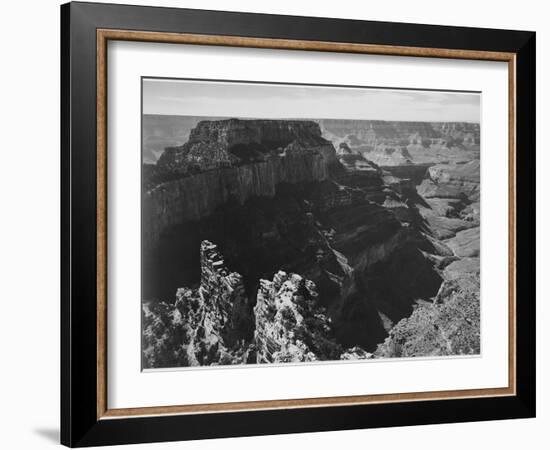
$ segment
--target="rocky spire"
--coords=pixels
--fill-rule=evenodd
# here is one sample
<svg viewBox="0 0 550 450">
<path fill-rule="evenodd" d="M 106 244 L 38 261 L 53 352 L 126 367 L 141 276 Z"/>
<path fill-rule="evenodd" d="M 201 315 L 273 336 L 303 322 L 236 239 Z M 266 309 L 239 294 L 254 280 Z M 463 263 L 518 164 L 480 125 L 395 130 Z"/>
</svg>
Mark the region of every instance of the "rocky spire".
<svg viewBox="0 0 550 450">
<path fill-rule="evenodd" d="M 276 363 L 313 361 L 325 359 L 337 359 L 342 350 L 340 346 L 333 341 L 330 320 L 324 315 L 324 310 L 317 305 L 317 294 L 315 285 L 311 280 L 306 280 L 299 275 L 279 271 L 274 276 L 272 281 L 262 279 L 258 290 L 257 301 L 254 311 L 256 322 L 255 341 L 258 363 Z"/>
</svg>

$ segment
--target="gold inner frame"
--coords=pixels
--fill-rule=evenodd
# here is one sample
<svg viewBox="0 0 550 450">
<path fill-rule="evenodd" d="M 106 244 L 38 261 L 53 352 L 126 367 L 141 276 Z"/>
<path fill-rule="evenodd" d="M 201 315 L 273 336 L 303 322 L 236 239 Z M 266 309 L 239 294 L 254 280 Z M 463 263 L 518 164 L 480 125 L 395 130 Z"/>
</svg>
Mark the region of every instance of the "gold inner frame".
<svg viewBox="0 0 550 450">
<path fill-rule="evenodd" d="M 335 406 L 429 400 L 439 400 L 483 397 L 512 396 L 516 394 L 516 193 L 515 183 L 516 165 L 515 161 L 516 153 L 515 131 L 516 123 L 516 53 L 434 48 L 427 48 L 332 42 L 291 40 L 212 35 L 168 33 L 107 29 L 97 29 L 97 36 L 97 247 L 97 420 L 134 416 L 147 416 L 173 414 L 188 414 Z M 296 399 L 254 401 L 192 405 L 156 406 L 132 408 L 109 409 L 107 402 L 107 216 L 107 44 L 110 40 L 206 45 L 332 52 L 372 54 L 417 57 L 429 57 L 461 59 L 499 61 L 508 63 L 509 82 L 509 143 L 508 154 L 509 226 L 508 235 L 509 257 L 509 324 L 508 386 L 500 388 L 438 391 Z"/>
</svg>

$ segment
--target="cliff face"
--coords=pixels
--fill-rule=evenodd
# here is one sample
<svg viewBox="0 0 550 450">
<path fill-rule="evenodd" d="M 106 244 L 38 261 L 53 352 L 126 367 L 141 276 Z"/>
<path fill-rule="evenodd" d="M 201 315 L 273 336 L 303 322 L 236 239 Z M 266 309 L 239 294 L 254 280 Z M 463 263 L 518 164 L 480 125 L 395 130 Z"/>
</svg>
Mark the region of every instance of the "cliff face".
<svg viewBox="0 0 550 450">
<path fill-rule="evenodd" d="M 425 205 L 418 206 L 420 213 L 429 225 L 434 236 L 439 239 L 461 241 L 461 236 L 479 236 L 480 210 L 480 160 L 474 160 L 464 164 L 440 164 L 430 167 L 425 178 L 418 187 L 418 192 L 425 200 Z M 464 232 L 475 227 L 477 231 Z M 450 246 L 456 249 L 456 242 Z M 477 238 L 477 246 L 479 251 L 479 242 Z"/>
<path fill-rule="evenodd" d="M 333 145 L 321 137 L 319 126 L 315 122 L 254 120 L 246 121 L 232 119 L 223 121 L 201 122 L 191 132 L 189 141 L 181 147 L 167 149 L 158 162 L 143 198 L 143 246 L 146 252 L 155 246 L 161 233 L 172 225 L 192 220 L 198 220 L 211 214 L 218 207 L 231 201 L 241 205 L 250 197 L 273 197 L 277 186 L 282 183 L 305 183 L 327 179 L 331 170 L 339 165 Z"/>
<path fill-rule="evenodd" d="M 479 200 L 480 170 L 480 161 L 478 159 L 461 164 L 440 164 L 430 167 L 426 177 L 419 188 L 419 193 L 427 198 L 462 198 L 466 197 L 473 201 Z"/>
<path fill-rule="evenodd" d="M 431 234 L 450 250 L 453 256 L 459 259 L 445 268 L 444 275 L 445 279 L 458 279 L 471 274 L 479 274 L 480 258 L 480 160 L 474 160 L 464 164 L 439 164 L 430 168 L 425 178 L 418 188 L 418 192 L 425 200 L 425 204 L 418 207 L 419 212 L 429 226 Z"/>
<path fill-rule="evenodd" d="M 230 119 L 217 121 L 201 121 L 190 133 L 189 142 L 218 142 L 231 152 L 238 145 L 260 144 L 259 151 L 268 151 L 272 149 L 283 148 L 292 142 L 297 140 L 312 146 L 326 144 L 325 140 L 321 136 L 320 126 L 314 121 L 272 120 L 248 120 Z"/>
<path fill-rule="evenodd" d="M 416 219 L 416 211 L 407 205 L 408 182 L 389 176 L 366 160 L 344 159 L 348 169 L 337 177 L 314 183 L 279 187 L 272 198 L 252 198 L 240 205 L 231 204 L 222 206 L 207 218 L 187 223 L 176 229 L 166 244 L 169 252 L 173 247 L 185 249 L 170 264 L 156 263 L 151 267 L 195 267 L 192 250 L 197 238 L 207 238 L 218 243 L 232 269 L 243 276 L 247 301 L 240 304 L 250 306 L 252 321 L 247 323 L 247 314 L 240 314 L 240 335 L 248 342 L 252 342 L 251 328 L 256 333 L 257 361 L 312 360 L 311 352 L 318 359 L 327 359 L 328 354 L 336 355 L 335 345 L 345 348 L 360 345 L 364 351 L 350 351 L 346 358 L 364 356 L 384 339 L 391 324 L 410 314 L 416 299 L 435 295 L 442 280 L 432 261 L 422 251 L 437 252 L 426 238 L 411 225 Z M 299 317 L 324 315 L 325 319 L 313 321 L 318 324 L 300 336 L 283 323 L 269 321 L 275 316 L 283 318 L 289 314 L 278 309 L 282 286 L 293 289 L 291 310 L 296 323 L 301 323 Z M 305 297 L 316 300 L 318 311 L 303 301 Z M 292 275 L 283 283 L 281 272 L 300 274 Z M 207 284 L 201 274 L 201 288 Z M 323 326 L 330 320 L 329 332 Z M 318 342 L 324 342 L 323 348 L 317 348 Z M 202 263 L 202 275 L 206 272 Z M 194 283 L 192 277 L 186 283 Z"/>
<path fill-rule="evenodd" d="M 177 147 L 168 147 L 158 160 L 157 165 L 159 172 L 184 175 L 215 169 L 259 162 L 265 162 L 273 156 L 294 157 L 303 155 L 320 154 L 328 164 L 335 162 L 335 152 L 331 144 L 323 138 L 318 124 L 311 121 L 259 120 L 248 120 L 230 119 L 215 121 L 201 121 L 191 130 L 188 141 L 184 145 Z"/>
<path fill-rule="evenodd" d="M 425 122 L 385 121 L 381 120 L 320 120 L 321 127 L 337 136 L 344 137 L 351 136 L 352 142 L 354 137 L 362 142 L 373 144 L 384 139 L 392 140 L 403 139 L 403 143 L 408 143 L 412 135 L 422 138 L 437 138 L 441 136 L 434 128 L 431 123 Z"/>
<path fill-rule="evenodd" d="M 144 303 L 143 308 L 143 368 L 245 363 L 249 356 L 249 347 L 239 345 L 244 338 L 239 327 L 241 322 L 250 320 L 242 278 L 240 274 L 228 270 L 222 256 L 215 245 L 208 241 L 203 241 L 201 245 L 201 282 L 198 289 L 182 288 L 178 289 L 175 303 Z"/>
<path fill-rule="evenodd" d="M 245 317 L 247 310 L 242 275 L 229 271 L 215 244 L 204 240 L 201 245 L 201 283 L 198 289 L 181 288 L 177 290 L 175 303 L 145 303 L 142 308 L 144 326 L 143 337 L 143 368 L 188 366 L 244 364 L 248 362 L 267 363 L 299 362 L 338 359 L 344 350 L 334 341 L 330 320 L 317 302 L 317 293 L 314 283 L 295 274 L 287 274 L 281 271 L 275 274 L 273 281 L 261 280 L 252 317 L 246 319 L 256 321 L 253 339 L 247 342 L 240 333 L 239 324 Z"/>
<path fill-rule="evenodd" d="M 316 288 L 314 283 L 295 274 L 290 274 L 280 271 L 274 275 L 273 281 L 261 280 L 254 309 L 256 327 L 254 339 L 257 353 L 257 363 L 264 363 L 303 362 L 309 361 L 338 359 L 342 351 L 341 346 L 335 343 L 332 334 L 330 319 L 326 318 L 325 311 L 318 305 Z"/>
<path fill-rule="evenodd" d="M 362 155 L 367 159 L 381 166 L 398 166 L 453 161 L 467 161 L 476 157 L 479 151 L 480 135 L 480 125 L 475 123 L 453 122 L 449 123 L 363 120 L 321 120 L 320 123 L 324 137 L 330 140 L 338 147 L 344 149 L 348 152 Z"/>
<path fill-rule="evenodd" d="M 408 357 L 460 355 L 479 354 L 480 350 L 480 318 L 479 275 L 470 275 L 466 279 L 447 281 L 443 284 L 433 303 L 424 303 L 417 306 L 411 316 L 400 321 L 390 332 L 388 338 L 376 349 L 375 357 Z"/>
<path fill-rule="evenodd" d="M 143 159 L 145 163 L 154 164 L 162 154 L 166 148 L 180 142 L 185 142 L 189 139 L 190 132 L 201 120 L 215 120 L 216 118 L 209 118 L 193 116 L 186 116 L 145 114 L 142 116 L 143 138 Z"/>
<path fill-rule="evenodd" d="M 450 312 L 442 306 L 453 289 L 440 290 L 452 282 L 465 292 L 458 307 L 471 306 L 479 289 L 462 281 L 479 275 L 479 160 L 462 163 L 433 160 L 428 164 L 380 167 L 351 144 L 342 143 L 337 154 L 332 144 L 323 138 L 318 124 L 306 121 L 250 121 L 228 120 L 198 123 L 185 145 L 167 150 L 146 181 L 143 222 L 144 247 L 154 250 L 144 260 L 144 278 L 156 272 L 154 284 L 145 279 L 144 286 L 154 286 L 144 293 L 144 319 L 144 367 L 152 367 L 355 359 L 377 356 L 454 352 L 475 352 L 476 333 L 469 327 L 470 345 L 458 345 L 464 323 L 447 321 Z M 451 347 L 439 338 L 424 347 L 410 339 L 429 323 L 449 327 Z M 424 124 L 425 132 L 444 133 L 432 124 Z M 446 133 L 459 133 L 460 127 L 448 127 Z M 421 342 L 428 342 L 432 333 L 428 330 Z M 386 338 L 391 339 L 385 348 L 378 347 Z M 387 129 L 383 139 L 395 139 Z M 435 151 L 434 143 L 425 151 Z"/>
<path fill-rule="evenodd" d="M 365 120 L 337 120 L 325 119 L 319 121 L 320 125 L 324 132 L 342 138 L 348 137 L 351 144 L 355 146 L 360 143 L 373 145 L 384 142 L 403 145 L 414 144 L 427 144 L 447 142 L 451 139 L 462 142 L 470 142 L 479 144 L 480 132 L 479 124 L 462 122 L 423 122 L 401 121 Z"/>
<path fill-rule="evenodd" d="M 429 355 L 479 354 L 480 348 L 480 196 L 480 161 L 475 159 L 464 164 L 448 163 L 435 165 L 429 168 L 424 179 L 417 188 L 422 202 L 415 206 L 427 226 L 427 231 L 439 249 L 438 255 L 433 257 L 444 280 L 432 302 L 419 302 L 410 316 L 402 319 L 391 330 L 388 336 L 375 352 L 375 357 L 411 357 Z"/>
</svg>

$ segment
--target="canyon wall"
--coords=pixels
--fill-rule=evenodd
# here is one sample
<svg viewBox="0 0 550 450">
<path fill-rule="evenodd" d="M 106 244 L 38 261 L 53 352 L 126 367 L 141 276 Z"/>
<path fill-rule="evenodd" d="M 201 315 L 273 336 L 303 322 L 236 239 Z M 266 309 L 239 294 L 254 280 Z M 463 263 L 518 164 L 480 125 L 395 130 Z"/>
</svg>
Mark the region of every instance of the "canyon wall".
<svg viewBox="0 0 550 450">
<path fill-rule="evenodd" d="M 155 165 L 147 166 L 144 173 L 143 250 L 156 249 L 156 254 L 144 257 L 144 275 L 159 271 L 156 287 L 144 295 L 144 367 L 288 362 L 467 353 L 478 353 L 479 331 L 472 319 L 479 309 L 479 231 L 479 159 L 461 160 L 476 154 L 475 145 L 464 141 L 448 150 L 460 156 L 444 160 L 440 144 L 407 144 L 422 147 L 431 159 L 429 163 L 381 166 L 368 159 L 372 152 L 361 152 L 349 136 L 335 148 L 320 125 L 311 121 L 230 120 L 198 122 L 184 145 L 167 149 Z M 408 124 L 399 133 L 451 134 L 476 133 L 466 125 Z M 391 124 L 380 121 L 373 129 L 380 134 L 376 139 L 396 139 Z M 450 317 L 459 308 L 469 308 L 468 317 Z M 169 270 L 175 274 L 173 282 L 165 276 Z M 359 124 L 347 124 L 346 132 Z M 445 331 L 433 339 L 435 330 Z"/>
<path fill-rule="evenodd" d="M 230 271 L 216 245 L 204 240 L 201 244 L 201 283 L 197 289 L 181 288 L 177 290 L 175 303 L 159 302 L 145 302 L 142 307 L 143 321 L 142 368 L 241 364 L 254 362 L 267 363 L 301 362 L 338 359 L 343 352 L 342 347 L 335 342 L 331 329 L 331 321 L 325 314 L 324 308 L 318 305 L 315 283 L 296 274 L 290 274 L 280 271 L 275 274 L 272 281 L 261 280 L 251 320 L 256 324 L 253 339 L 247 342 L 239 332 L 239 322 L 249 310 L 243 306 L 247 303 L 241 274 Z"/>
<path fill-rule="evenodd" d="M 329 120 L 325 119 L 319 121 L 324 137 L 333 142 L 339 152 L 359 154 L 380 166 L 400 166 L 418 164 L 431 164 L 439 162 L 458 161 L 466 161 L 478 158 L 480 139 L 480 127 L 478 123 L 455 122 L 417 122 L 395 121 L 365 120 Z"/>
<path fill-rule="evenodd" d="M 322 119 L 318 121 L 323 132 L 342 138 L 349 137 L 352 144 L 360 143 L 374 145 L 385 141 L 401 145 L 444 142 L 454 139 L 464 142 L 479 143 L 480 135 L 480 128 L 478 123 L 458 122 L 424 122 L 369 120 L 344 120 Z"/>
<path fill-rule="evenodd" d="M 303 183 L 325 180 L 339 164 L 332 144 L 321 137 L 320 127 L 315 122 L 254 120 L 244 121 L 232 119 L 221 121 L 202 121 L 190 133 L 189 141 L 184 146 L 168 148 L 159 159 L 149 179 L 143 182 L 149 187 L 143 195 L 142 234 L 142 244 L 145 252 L 155 247 L 162 232 L 172 225 L 188 221 L 198 220 L 211 214 L 220 206 L 232 202 L 242 204 L 251 197 L 273 197 L 278 184 L 285 183 Z"/>
</svg>

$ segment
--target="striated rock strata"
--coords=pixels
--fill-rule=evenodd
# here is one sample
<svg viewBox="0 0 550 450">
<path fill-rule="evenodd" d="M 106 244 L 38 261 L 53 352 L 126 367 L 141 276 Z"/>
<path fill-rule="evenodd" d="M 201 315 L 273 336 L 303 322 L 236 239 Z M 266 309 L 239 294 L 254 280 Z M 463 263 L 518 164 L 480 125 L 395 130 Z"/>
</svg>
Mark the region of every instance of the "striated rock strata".
<svg viewBox="0 0 550 450">
<path fill-rule="evenodd" d="M 457 233 L 470 228 L 479 227 L 480 201 L 480 165 L 479 160 L 474 160 L 464 164 L 439 164 L 429 168 L 426 177 L 418 187 L 418 194 L 425 199 L 425 204 L 419 207 L 420 212 L 429 225 L 435 237 L 439 239 L 449 239 L 455 237 Z"/>
<path fill-rule="evenodd" d="M 343 152 L 358 154 L 381 166 L 398 166 L 420 164 L 432 164 L 438 162 L 460 161 L 464 162 L 477 157 L 479 153 L 480 133 L 479 123 L 451 122 L 418 122 L 367 120 L 335 120 L 325 119 L 319 121 L 324 137 L 330 140 Z"/>
<path fill-rule="evenodd" d="M 185 145 L 167 149 L 156 164 L 146 169 L 143 218 L 144 248 L 144 367 L 314 361 L 329 359 L 353 360 L 380 357 L 475 353 L 479 336 L 469 321 L 450 320 L 460 307 L 475 315 L 479 296 L 479 160 L 443 162 L 434 155 L 429 163 L 380 166 L 357 150 L 357 141 L 350 139 L 340 143 L 337 152 L 316 123 L 309 121 L 248 121 L 232 120 L 198 122 Z M 472 132 L 468 127 L 422 125 L 423 133 L 463 140 L 453 151 L 470 151 L 477 144 L 465 135 Z M 382 145 L 395 145 L 395 126 L 384 129 L 383 124 L 372 127 Z M 424 151 L 433 153 L 441 143 L 431 143 Z M 411 128 L 399 127 L 404 134 L 417 132 Z"/>
<path fill-rule="evenodd" d="M 202 121 L 191 131 L 188 142 L 180 147 L 167 148 L 158 161 L 155 167 L 147 169 L 145 183 L 148 188 L 143 197 L 142 229 L 143 233 L 142 244 L 146 252 L 156 245 L 161 234 L 172 225 L 209 216 L 220 206 L 232 201 L 241 204 L 251 197 L 274 197 L 278 184 L 285 183 L 292 184 L 324 180 L 328 178 L 330 171 L 338 165 L 334 148 L 330 142 L 322 138 L 319 126 L 312 121 L 243 120 L 232 119 L 220 121 Z"/>
</svg>

